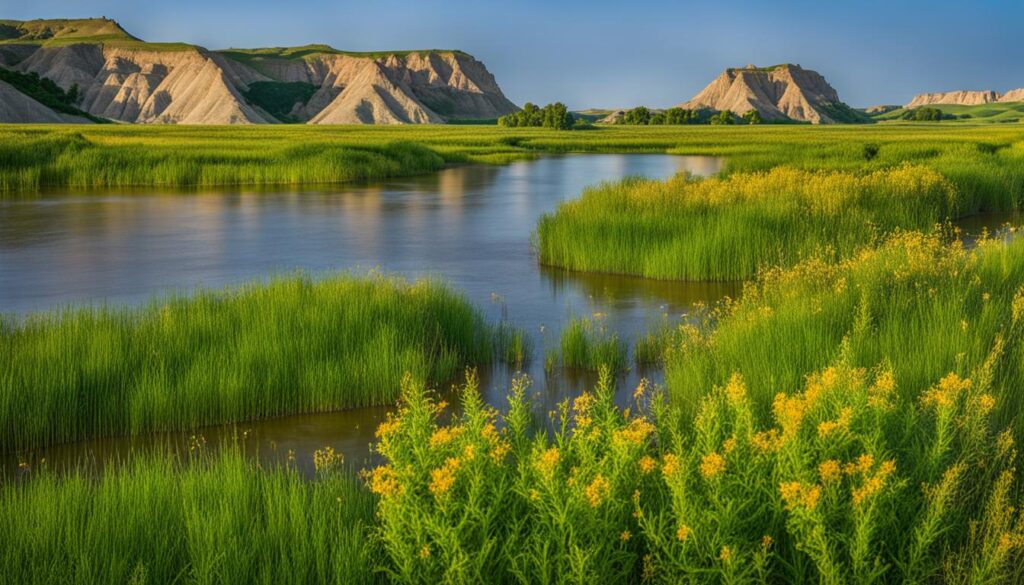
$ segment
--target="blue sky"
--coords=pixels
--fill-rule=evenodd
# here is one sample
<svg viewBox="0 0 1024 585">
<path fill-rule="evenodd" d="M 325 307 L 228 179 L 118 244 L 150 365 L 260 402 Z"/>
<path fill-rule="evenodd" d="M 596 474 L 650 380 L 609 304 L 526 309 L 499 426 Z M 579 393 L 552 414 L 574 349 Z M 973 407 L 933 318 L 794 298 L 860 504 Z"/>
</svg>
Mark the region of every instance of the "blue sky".
<svg viewBox="0 0 1024 585">
<path fill-rule="evenodd" d="M 619 1 L 369 0 L 228 0 L 36 0 L 4 3 L 0 17 L 17 19 L 101 16 L 117 19 L 132 34 L 151 41 L 186 41 L 211 48 L 281 46 L 322 43 L 349 50 L 460 48 L 484 61 L 509 97 L 517 103 L 563 101 L 573 108 L 644 105 L 664 107 L 689 99 L 725 67 L 794 62 L 822 73 L 846 102 L 854 106 L 907 102 L 914 93 L 960 89 L 1009 89 L 1024 86 L 1024 0 L 965 0 L 836 2 L 828 0 L 697 2 L 650 0 Z"/>
</svg>

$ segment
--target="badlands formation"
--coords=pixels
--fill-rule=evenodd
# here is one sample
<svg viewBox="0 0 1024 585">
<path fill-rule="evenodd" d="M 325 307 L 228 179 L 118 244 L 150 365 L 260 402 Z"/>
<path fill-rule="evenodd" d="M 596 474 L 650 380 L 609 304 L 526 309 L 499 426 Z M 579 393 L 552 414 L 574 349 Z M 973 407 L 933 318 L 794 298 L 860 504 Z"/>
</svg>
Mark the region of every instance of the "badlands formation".
<svg viewBox="0 0 1024 585">
<path fill-rule="evenodd" d="M 730 68 L 722 73 L 694 98 L 679 106 L 686 109 L 707 109 L 719 111 L 729 110 L 740 115 L 756 109 L 764 120 L 790 120 L 824 124 L 855 121 L 850 118 L 856 114 L 840 100 L 837 93 L 819 73 L 791 64 L 784 64 L 771 67 L 761 68 L 750 65 L 744 68 Z"/>
<path fill-rule="evenodd" d="M 382 124 L 441 123 L 456 119 L 491 119 L 519 109 L 507 99 L 484 65 L 465 52 L 440 50 L 370 53 L 348 53 L 322 45 L 294 48 L 213 51 L 184 43 L 146 43 L 132 36 L 110 19 L 0 21 L 0 66 L 49 78 L 66 91 L 76 86 L 81 97 L 77 107 L 90 114 L 119 122 L 166 124 L 258 124 L 285 121 L 283 116 L 271 114 L 253 96 L 255 87 L 270 88 L 270 93 L 288 100 L 297 86 L 293 102 L 284 103 L 288 120 L 313 124 Z M 43 122 L 66 121 L 67 115 L 58 114 L 6 84 L 0 86 L 0 122 Z"/>
<path fill-rule="evenodd" d="M 1005 94 L 1000 94 L 994 91 L 987 90 L 983 91 L 957 91 L 934 93 L 917 94 L 906 107 L 911 108 L 934 105 L 963 105 L 967 106 L 993 103 L 1020 102 L 1024 101 L 1024 88 L 1009 91 Z"/>
</svg>

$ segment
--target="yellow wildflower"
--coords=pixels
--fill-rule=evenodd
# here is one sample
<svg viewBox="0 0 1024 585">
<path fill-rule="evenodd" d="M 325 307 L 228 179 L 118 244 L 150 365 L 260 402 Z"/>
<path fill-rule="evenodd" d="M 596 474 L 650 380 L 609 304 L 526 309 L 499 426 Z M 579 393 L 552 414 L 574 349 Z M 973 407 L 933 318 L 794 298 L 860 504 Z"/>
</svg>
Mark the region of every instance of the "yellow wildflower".
<svg viewBox="0 0 1024 585">
<path fill-rule="evenodd" d="M 500 441 L 492 449 L 490 455 L 493 461 L 500 464 L 504 459 L 511 447 L 506 441 Z"/>
<path fill-rule="evenodd" d="M 447 459 L 443 466 L 431 471 L 431 482 L 429 489 L 434 496 L 439 498 L 447 493 L 455 483 L 457 471 L 461 468 L 462 462 L 459 458 L 452 457 Z"/>
<path fill-rule="evenodd" d="M 699 470 L 702 476 L 709 479 L 718 476 L 724 471 L 726 464 L 725 459 L 715 451 L 704 456 L 699 467 Z"/>
<path fill-rule="evenodd" d="M 723 546 L 720 551 L 719 558 L 721 561 L 726 562 L 730 560 L 733 554 L 732 549 L 728 546 Z"/>
<path fill-rule="evenodd" d="M 344 457 L 340 452 L 336 452 L 332 447 L 328 446 L 323 449 L 315 450 L 313 460 L 316 471 L 325 471 L 339 466 L 343 463 Z"/>
<path fill-rule="evenodd" d="M 376 431 L 376 436 L 378 440 L 384 440 L 390 437 L 396 433 L 400 427 L 401 419 L 393 417 L 389 414 L 388 419 L 379 425 Z"/>
<path fill-rule="evenodd" d="M 632 419 L 626 427 L 616 431 L 613 440 L 620 444 L 627 444 L 640 445 L 653 433 L 655 429 L 653 424 L 641 417 Z"/>
<path fill-rule="evenodd" d="M 679 469 L 679 458 L 673 454 L 669 453 L 664 455 L 663 459 L 662 472 L 667 479 L 676 474 Z"/>
<path fill-rule="evenodd" d="M 624 542 L 628 542 L 631 538 L 631 534 L 629 530 L 624 530 L 620 535 L 620 540 Z"/>
<path fill-rule="evenodd" d="M 786 510 L 793 510 L 798 507 L 802 507 L 810 511 L 816 508 L 820 499 L 821 491 L 820 486 L 816 485 L 806 485 L 796 481 L 780 483 L 780 493 L 786 505 Z"/>
<path fill-rule="evenodd" d="M 558 448 L 552 447 L 545 450 L 535 464 L 536 469 L 546 478 L 550 479 L 556 470 L 560 459 L 560 454 Z"/>
<path fill-rule="evenodd" d="M 603 502 L 610 492 L 610 483 L 599 473 L 590 484 L 585 489 L 585 495 L 590 505 L 595 508 L 599 506 Z"/>
<path fill-rule="evenodd" d="M 848 431 L 852 416 L 852 408 L 846 407 L 841 410 L 839 417 L 833 421 L 823 421 L 818 426 L 818 433 L 820 437 L 824 438 L 837 430 Z"/>
<path fill-rule="evenodd" d="M 938 384 L 924 393 L 921 400 L 925 406 L 931 406 L 937 408 L 945 408 L 951 406 L 960 394 L 970 388 L 972 384 L 969 379 L 961 379 L 956 373 L 951 373 L 940 380 Z"/>
<path fill-rule="evenodd" d="M 778 430 L 776 429 L 770 429 L 769 431 L 759 432 L 754 435 L 751 439 L 751 443 L 755 448 L 764 453 L 775 451 L 778 447 L 780 442 Z"/>
<path fill-rule="evenodd" d="M 839 462 L 834 459 L 830 459 L 821 463 L 818 467 L 819 475 L 822 481 L 827 484 L 837 481 L 841 478 L 841 467 Z"/>
<path fill-rule="evenodd" d="M 727 399 L 730 404 L 737 405 L 745 399 L 747 391 L 743 377 L 739 373 L 734 373 L 730 378 L 725 388 L 725 394 Z"/>
<path fill-rule="evenodd" d="M 681 542 L 685 542 L 689 537 L 691 533 L 691 529 L 685 524 L 682 524 L 678 527 L 676 535 L 677 539 Z"/>
<path fill-rule="evenodd" d="M 771 547 L 773 543 L 773 538 L 769 535 L 764 535 L 761 540 L 762 547 L 766 549 Z"/>
<path fill-rule="evenodd" d="M 450 442 L 460 435 L 462 430 L 460 427 L 441 427 L 434 432 L 430 438 L 429 443 L 431 448 L 436 448 Z"/>
<path fill-rule="evenodd" d="M 421 559 L 425 559 L 431 556 L 431 550 L 429 545 L 424 545 L 419 552 L 419 556 Z"/>
<path fill-rule="evenodd" d="M 652 457 L 648 456 L 643 456 L 639 461 L 639 465 L 640 469 L 643 474 L 647 474 L 654 470 L 657 466 L 656 462 Z"/>
<path fill-rule="evenodd" d="M 383 465 L 374 469 L 370 475 L 369 482 L 371 491 L 383 497 L 387 497 L 402 493 L 402 488 L 393 469 L 387 465 Z"/>
<path fill-rule="evenodd" d="M 731 453 L 735 448 L 737 442 L 735 437 L 731 436 L 723 442 L 723 451 L 727 454 Z"/>
</svg>

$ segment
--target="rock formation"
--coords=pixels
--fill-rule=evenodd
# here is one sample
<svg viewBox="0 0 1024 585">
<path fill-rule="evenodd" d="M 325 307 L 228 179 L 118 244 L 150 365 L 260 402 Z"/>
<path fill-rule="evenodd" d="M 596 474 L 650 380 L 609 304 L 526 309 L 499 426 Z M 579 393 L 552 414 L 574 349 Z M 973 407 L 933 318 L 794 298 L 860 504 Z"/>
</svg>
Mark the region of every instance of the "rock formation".
<svg viewBox="0 0 1024 585">
<path fill-rule="evenodd" d="M 933 93 L 917 94 L 906 107 L 912 108 L 935 105 L 963 105 L 967 106 L 1001 102 L 1024 102 L 1024 88 L 1009 91 L 1004 95 L 991 90 L 971 91 L 957 91 Z"/>
<path fill-rule="evenodd" d="M 751 66 L 727 69 L 692 99 L 679 106 L 688 109 L 709 109 L 719 111 L 729 110 L 738 115 L 756 109 L 764 120 L 793 120 L 822 124 L 851 121 L 845 118 L 851 115 L 852 110 L 840 101 L 837 93 L 819 73 L 791 64 L 785 64 L 764 68 Z"/>
<path fill-rule="evenodd" d="M 441 123 L 451 119 L 491 119 L 517 110 L 482 63 L 462 52 L 434 50 L 364 54 L 342 52 L 326 46 L 273 49 L 212 51 L 188 44 L 145 43 L 128 34 L 115 22 L 103 18 L 72 21 L 0 21 L 0 66 L 49 78 L 66 90 L 77 85 L 82 98 L 78 107 L 93 115 L 123 122 L 167 124 L 253 124 L 281 122 L 249 95 L 252 83 L 308 85 L 312 97 L 295 102 L 288 120 L 318 124 Z"/>
</svg>

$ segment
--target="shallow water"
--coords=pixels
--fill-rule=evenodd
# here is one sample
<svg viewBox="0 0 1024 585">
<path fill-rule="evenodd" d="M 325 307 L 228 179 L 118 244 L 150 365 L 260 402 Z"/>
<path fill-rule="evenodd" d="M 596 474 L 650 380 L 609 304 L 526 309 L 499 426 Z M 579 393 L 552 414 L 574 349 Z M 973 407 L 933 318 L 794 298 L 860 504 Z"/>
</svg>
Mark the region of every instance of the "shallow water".
<svg viewBox="0 0 1024 585">
<path fill-rule="evenodd" d="M 737 283 L 677 283 L 609 275 L 582 274 L 539 266 L 529 243 L 539 216 L 598 182 L 632 176 L 663 178 L 683 171 L 706 176 L 721 170 L 720 158 L 659 155 L 568 155 L 498 166 L 457 166 L 429 176 L 399 179 L 363 186 L 336 186 L 296 190 L 240 189 L 186 193 L 142 191 L 81 194 L 51 193 L 30 199 L 0 201 L 0 312 L 21 314 L 70 303 L 139 303 L 168 290 L 227 285 L 300 269 L 314 272 L 377 269 L 411 276 L 437 276 L 461 291 L 493 321 L 506 319 L 534 335 L 535 357 L 524 370 L 532 378 L 538 409 L 545 409 L 593 384 L 594 375 L 558 369 L 550 375 L 543 371 L 543 347 L 557 342 L 561 326 L 571 317 L 599 314 L 608 328 L 630 339 L 666 319 L 677 319 L 698 302 L 708 303 L 740 291 Z M 388 409 L 383 407 L 238 424 L 236 430 L 249 432 L 245 443 L 265 457 L 282 457 L 294 450 L 299 465 L 309 469 L 313 450 L 330 444 L 358 465 L 366 459 L 373 431 Z M 187 450 L 191 432 L 163 436 L 93 440 L 6 458 L 5 468 L 17 467 L 17 458 L 36 460 L 46 457 L 52 466 L 85 458 L 100 462 L 168 443 Z M 488 401 L 500 407 L 514 371 L 497 365 L 480 373 L 482 390 Z M 658 380 L 660 372 L 632 370 L 617 381 L 624 397 L 643 375 Z M 235 433 L 236 426 L 203 429 L 208 444 Z"/>
</svg>

